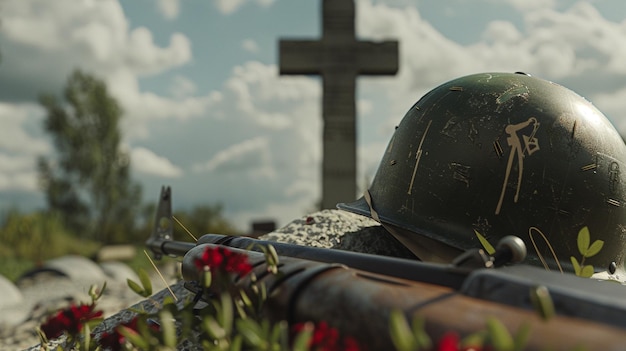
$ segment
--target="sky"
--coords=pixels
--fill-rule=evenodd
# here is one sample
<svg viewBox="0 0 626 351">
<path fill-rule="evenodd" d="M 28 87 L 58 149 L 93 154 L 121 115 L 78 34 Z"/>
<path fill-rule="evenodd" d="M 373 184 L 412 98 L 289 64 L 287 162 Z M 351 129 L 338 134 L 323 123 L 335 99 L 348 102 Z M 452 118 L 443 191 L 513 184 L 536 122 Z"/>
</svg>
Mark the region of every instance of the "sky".
<svg viewBox="0 0 626 351">
<path fill-rule="evenodd" d="M 101 78 L 124 109 L 122 149 L 131 156 L 132 177 L 142 185 L 144 202 L 156 202 L 162 184 L 172 186 L 174 208 L 187 209 L 200 204 L 222 204 L 224 215 L 240 230 L 248 230 L 252 221 L 272 219 L 280 226 L 314 211 L 321 195 L 321 80 L 314 76 L 280 76 L 277 71 L 279 39 L 317 40 L 321 33 L 321 0 L 0 0 L 0 210 L 15 208 L 28 211 L 45 208 L 45 199 L 37 183 L 36 158 L 53 154 L 54 149 L 43 129 L 45 112 L 36 101 L 42 92 L 60 96 L 69 74 L 77 68 Z M 396 76 L 360 77 L 357 83 L 358 188 L 365 189 L 372 178 L 393 131 L 409 107 L 431 88 L 456 77 L 481 72 L 524 72 L 565 85 L 594 103 L 626 136 L 626 7 L 621 0 L 574 1 L 562 0 L 356 0 L 356 32 L 359 40 L 399 40 L 399 70 Z"/>
</svg>

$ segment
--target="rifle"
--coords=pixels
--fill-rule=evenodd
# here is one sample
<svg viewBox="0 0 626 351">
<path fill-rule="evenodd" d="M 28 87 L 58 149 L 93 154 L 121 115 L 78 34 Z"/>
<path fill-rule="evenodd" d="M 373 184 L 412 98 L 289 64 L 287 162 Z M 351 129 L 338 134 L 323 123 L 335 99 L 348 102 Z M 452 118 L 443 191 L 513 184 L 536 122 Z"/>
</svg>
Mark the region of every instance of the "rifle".
<svg viewBox="0 0 626 351">
<path fill-rule="evenodd" d="M 561 348 L 570 350 L 581 345 L 598 349 L 623 349 L 626 341 L 626 305 L 623 286 L 544 270 L 526 265 L 504 266 L 508 263 L 522 260 L 525 252 L 516 239 L 502 243 L 492 257 L 479 250 L 471 250 L 461 255 L 451 264 L 437 264 L 368 254 L 263 241 L 250 238 L 209 234 L 202 236 L 197 243 L 174 241 L 171 220 L 171 189 L 163 187 L 161 191 L 154 231 L 146 243 L 157 259 L 163 255 L 182 257 L 182 273 L 189 291 L 199 292 L 196 282 L 201 280 L 193 261 L 208 247 L 224 246 L 235 252 L 247 255 L 255 273 L 234 278 L 232 283 L 250 295 L 253 284 L 265 284 L 268 298 L 262 311 L 272 321 L 286 320 L 289 324 L 307 321 L 326 321 L 342 333 L 356 337 L 360 343 L 373 350 L 394 349 L 388 327 L 392 310 L 401 310 L 409 321 L 417 314 L 426 319 L 426 332 L 437 339 L 452 329 L 464 336 L 481 330 L 486 317 L 496 317 L 510 330 L 517 330 L 523 322 L 530 322 L 529 349 Z M 556 315 L 546 322 L 533 309 L 530 293 L 538 287 L 546 287 L 552 298 Z M 258 247 L 272 245 L 278 254 L 280 275 L 268 274 L 265 257 Z"/>
</svg>

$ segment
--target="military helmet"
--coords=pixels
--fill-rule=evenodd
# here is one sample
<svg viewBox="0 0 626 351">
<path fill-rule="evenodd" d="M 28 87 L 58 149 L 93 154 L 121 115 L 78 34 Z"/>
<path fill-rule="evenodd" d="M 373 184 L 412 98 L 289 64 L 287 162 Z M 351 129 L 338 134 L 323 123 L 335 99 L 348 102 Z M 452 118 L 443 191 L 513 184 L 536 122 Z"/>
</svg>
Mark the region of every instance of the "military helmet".
<svg viewBox="0 0 626 351">
<path fill-rule="evenodd" d="M 396 128 L 369 189 L 357 202 L 338 204 L 339 208 L 371 217 L 381 222 L 401 242 L 421 259 L 448 262 L 464 250 L 484 247 L 484 240 L 494 244 L 503 237 L 513 235 L 523 239 L 528 249 L 527 262 L 565 271 L 586 270 L 604 271 L 611 266 L 611 273 L 623 268 L 626 239 L 626 189 L 622 173 L 626 168 L 626 147 L 622 138 L 606 117 L 589 102 L 570 90 L 557 84 L 520 73 L 484 73 L 462 77 L 443 84 L 429 92 L 413 105 Z"/>
</svg>

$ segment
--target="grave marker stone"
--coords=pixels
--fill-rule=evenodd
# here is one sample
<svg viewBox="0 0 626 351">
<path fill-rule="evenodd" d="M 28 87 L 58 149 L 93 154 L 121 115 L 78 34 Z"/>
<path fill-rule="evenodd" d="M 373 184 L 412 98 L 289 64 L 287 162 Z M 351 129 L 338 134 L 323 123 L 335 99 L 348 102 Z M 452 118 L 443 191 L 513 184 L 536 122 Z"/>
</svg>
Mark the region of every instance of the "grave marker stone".
<svg viewBox="0 0 626 351">
<path fill-rule="evenodd" d="M 323 26 L 323 33 L 320 40 L 281 40 L 279 46 L 280 74 L 320 74 L 323 81 L 323 154 L 322 179 L 322 209 L 335 208 L 337 203 L 355 200 L 357 194 L 356 175 L 356 131 L 355 80 L 360 75 L 394 75 L 398 69 L 398 41 L 373 42 L 357 40 L 355 36 L 355 6 L 353 0 L 323 0 L 322 10 Z"/>
</svg>

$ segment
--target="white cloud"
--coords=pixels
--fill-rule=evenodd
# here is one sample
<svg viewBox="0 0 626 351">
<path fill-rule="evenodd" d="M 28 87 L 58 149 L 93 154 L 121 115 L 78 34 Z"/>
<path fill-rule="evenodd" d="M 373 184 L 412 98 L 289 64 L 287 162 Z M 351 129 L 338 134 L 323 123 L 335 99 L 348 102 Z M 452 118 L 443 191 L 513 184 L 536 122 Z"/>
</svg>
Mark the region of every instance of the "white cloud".
<svg viewBox="0 0 626 351">
<path fill-rule="evenodd" d="M 370 114 L 373 109 L 373 102 L 369 100 L 363 99 L 358 99 L 356 102 L 357 109 L 357 113 L 361 115 Z"/>
<path fill-rule="evenodd" d="M 254 177 L 258 176 L 272 178 L 276 175 L 271 165 L 272 159 L 268 139 L 264 137 L 257 137 L 230 146 L 227 148 L 218 152 L 208 161 L 203 164 L 197 164 L 192 168 L 198 172 L 213 172 L 217 171 L 228 172 L 245 172 Z"/>
<path fill-rule="evenodd" d="M 373 4 L 368 0 L 360 0 L 358 4 L 357 30 L 363 38 L 384 39 L 396 39 L 400 41 L 400 70 L 397 78 L 386 91 L 394 93 L 388 97 L 394 106 L 400 106 L 405 109 L 428 90 L 447 80 L 464 75 L 484 71 L 524 71 L 540 77 L 556 81 L 578 77 L 576 81 L 583 85 L 587 82 L 598 82 L 597 77 L 603 77 L 607 83 L 605 88 L 623 85 L 626 71 L 626 25 L 606 20 L 589 2 L 579 2 L 561 13 L 549 6 L 535 7 L 523 13 L 524 26 L 520 28 L 511 22 L 503 20 L 488 21 L 482 36 L 485 41 L 467 45 L 459 44 L 444 36 L 419 14 L 414 7 L 396 8 L 381 4 Z M 593 89 L 604 89 L 600 84 L 594 83 Z M 396 111 L 390 115 L 399 116 L 403 115 L 402 111 Z"/>
<path fill-rule="evenodd" d="M 600 93 L 592 97 L 594 104 L 611 120 L 622 136 L 626 136 L 626 88 L 621 88 L 621 89 L 611 92 Z"/>
<path fill-rule="evenodd" d="M 38 176 L 36 172 L 31 169 L 27 171 L 22 172 L 8 173 L 4 171 L 0 172 L 0 190 L 3 191 L 16 191 L 14 190 L 32 192 L 38 190 Z"/>
<path fill-rule="evenodd" d="M 170 36 L 168 46 L 156 46 L 151 32 L 145 26 L 131 29 L 118 0 L 105 0 L 81 4 L 71 0 L 29 0 L 3 3 L 3 24 L 0 28 L 0 37 L 3 42 L 3 58 L 0 82 L 16 82 L 9 85 L 0 85 L 0 100 L 32 100 L 42 92 L 59 92 L 71 71 L 78 67 L 105 80 L 112 95 L 120 100 L 128 117 L 126 122 L 130 127 L 127 137 L 146 136 L 145 121 L 156 118 L 186 118 L 203 114 L 212 101 L 220 97 L 214 94 L 168 98 L 140 89 L 138 77 L 161 74 L 175 67 L 189 63 L 192 58 L 190 39 L 179 33 L 174 33 Z M 186 90 L 191 92 L 188 84 Z"/>
<path fill-rule="evenodd" d="M 257 43 L 254 40 L 250 39 L 244 39 L 241 45 L 244 50 L 248 52 L 254 53 L 258 53 L 259 51 L 259 47 Z"/>
<path fill-rule="evenodd" d="M 0 152 L 3 150 L 8 152 L 17 153 L 24 155 L 34 155 L 46 153 L 51 149 L 48 143 L 43 140 L 28 133 L 25 129 L 25 124 L 30 123 L 36 123 L 37 126 L 40 125 L 44 112 L 42 108 L 33 104 L 9 104 L 0 102 L 0 137 Z"/>
<path fill-rule="evenodd" d="M 527 12 L 539 9 L 554 8 L 556 4 L 556 0 L 507 0 L 503 1 L 510 5 L 518 11 L 523 12 Z M 493 0 L 498 3 L 503 0 Z"/>
<path fill-rule="evenodd" d="M 410 105 L 416 101 L 423 93 L 446 80 L 460 75 L 472 69 L 476 64 L 474 60 L 468 59 L 466 49 L 461 45 L 445 37 L 430 24 L 427 20 L 423 19 L 415 7 L 407 6 L 403 8 L 398 8 L 379 3 L 375 4 L 368 0 L 359 0 L 357 6 L 357 19 L 356 26 L 358 35 L 365 40 L 399 40 L 399 71 L 395 78 L 381 85 L 387 87 L 381 91 L 390 102 L 392 107 L 388 117 L 399 121 Z"/>
<path fill-rule="evenodd" d="M 183 176 L 183 171 L 178 166 L 174 165 L 171 161 L 164 157 L 157 155 L 151 150 L 141 147 L 132 148 L 130 155 L 133 169 L 140 173 L 158 176 L 165 178 L 177 178 Z"/>
<path fill-rule="evenodd" d="M 229 14 L 233 13 L 241 7 L 247 1 L 243 0 L 214 0 L 215 5 L 218 9 L 221 12 L 225 14 Z"/>
<path fill-rule="evenodd" d="M 238 10 L 248 2 L 253 2 L 260 6 L 264 7 L 268 7 L 272 5 L 276 0 L 214 0 L 214 4 L 221 13 L 226 14 L 232 14 Z"/>
<path fill-rule="evenodd" d="M 248 116 L 253 122 L 265 128 L 284 130 L 292 126 L 297 120 L 297 116 L 288 113 L 301 104 L 303 98 L 317 96 L 319 88 L 314 80 L 301 77 L 282 77 L 278 75 L 278 71 L 276 65 L 267 65 L 252 61 L 240 66 L 235 67 L 233 74 L 225 84 L 224 96 L 229 100 L 234 101 L 238 112 Z"/>
<path fill-rule="evenodd" d="M 0 190 L 38 191 L 38 175 L 35 169 L 35 159 L 30 155 L 10 155 L 0 152 Z"/>
<path fill-rule="evenodd" d="M 490 22 L 487 26 L 487 28 L 483 34 L 483 38 L 486 42 L 491 43 L 503 43 L 515 45 L 522 39 L 522 35 L 514 25 L 510 22 L 499 20 Z"/>
<path fill-rule="evenodd" d="M 13 105 L 0 102 L 0 146 L 0 190 L 38 191 L 38 176 L 35 168 L 36 158 L 49 152 L 50 146 L 39 136 L 33 135 L 27 131 L 27 126 L 40 125 L 44 112 L 39 106 L 32 104 L 17 104 Z"/>
<path fill-rule="evenodd" d="M 177 18 L 180 12 L 180 0 L 158 0 L 157 7 L 158 5 L 158 9 L 161 13 L 166 19 L 171 20 Z"/>
<path fill-rule="evenodd" d="M 195 83 L 191 80 L 182 76 L 178 75 L 174 77 L 170 90 L 173 96 L 180 99 L 180 98 L 187 97 L 193 95 L 196 91 L 196 87 Z"/>
<path fill-rule="evenodd" d="M 183 34 L 175 33 L 171 36 L 169 46 L 162 48 L 155 45 L 150 31 L 143 26 L 131 30 L 119 2 L 111 0 L 97 1 L 88 6 L 79 4 L 72 0 L 58 0 L 53 2 L 42 0 L 7 2 L 3 7 L 3 18 L 2 35 L 12 48 L 20 52 L 6 51 L 4 54 L 9 63 L 14 63 L 10 58 L 23 55 L 24 51 L 28 49 L 39 51 L 42 55 L 41 62 L 46 62 L 45 69 L 62 63 L 49 60 L 64 60 L 72 66 L 80 66 L 103 75 L 122 68 L 137 74 L 154 74 L 185 63 L 191 59 L 190 41 Z M 28 67 L 34 69 L 38 67 Z"/>
</svg>

